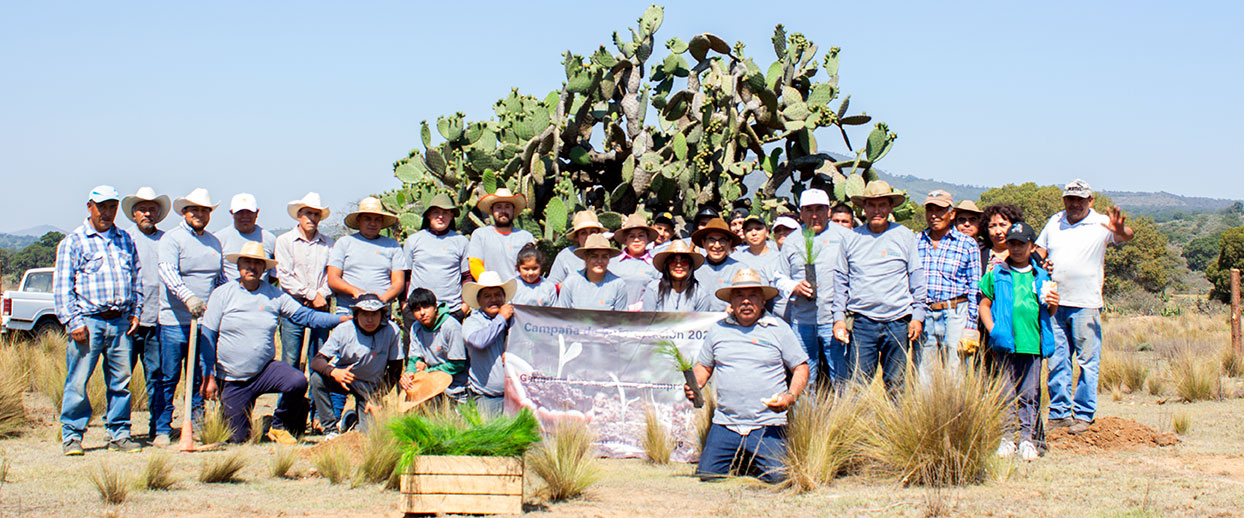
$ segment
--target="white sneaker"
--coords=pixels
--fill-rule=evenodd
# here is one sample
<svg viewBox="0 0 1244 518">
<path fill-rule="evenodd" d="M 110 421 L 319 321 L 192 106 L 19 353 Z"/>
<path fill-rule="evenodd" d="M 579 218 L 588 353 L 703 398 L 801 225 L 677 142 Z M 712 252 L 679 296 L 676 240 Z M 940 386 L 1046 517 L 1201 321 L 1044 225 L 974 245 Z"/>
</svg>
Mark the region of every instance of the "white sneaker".
<svg viewBox="0 0 1244 518">
<path fill-rule="evenodd" d="M 332 441 L 332 440 L 337 438 L 340 434 L 337 432 L 327 432 L 324 436 L 324 442 Z"/>
<path fill-rule="evenodd" d="M 1001 458 L 1008 458 L 1015 454 L 1016 450 L 1016 446 L 1014 442 L 1008 439 L 1003 439 L 997 450 L 997 456 Z"/>
<path fill-rule="evenodd" d="M 1018 450 L 1021 459 L 1025 461 L 1032 461 L 1039 458 L 1039 454 L 1034 444 L 1031 441 L 1025 440 L 1020 443 Z"/>
</svg>

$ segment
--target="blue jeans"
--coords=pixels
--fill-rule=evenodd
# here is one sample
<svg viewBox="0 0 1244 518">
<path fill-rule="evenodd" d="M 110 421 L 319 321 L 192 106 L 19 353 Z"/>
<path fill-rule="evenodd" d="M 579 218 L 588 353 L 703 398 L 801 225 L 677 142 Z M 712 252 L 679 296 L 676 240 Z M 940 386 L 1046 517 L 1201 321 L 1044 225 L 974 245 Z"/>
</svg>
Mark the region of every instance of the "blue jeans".
<svg viewBox="0 0 1244 518">
<path fill-rule="evenodd" d="M 846 345 L 833 338 L 832 331 L 833 323 L 828 324 L 796 324 L 793 328 L 809 358 L 809 376 L 808 385 L 813 386 L 819 376 L 828 376 L 828 380 L 835 382 L 845 379 L 847 375 Z"/>
<path fill-rule="evenodd" d="M 130 337 L 131 345 L 131 363 L 136 369 L 140 364 L 143 369 L 147 392 L 149 409 L 164 406 L 163 393 L 158 390 L 155 380 L 159 375 L 160 369 L 160 343 L 158 326 L 144 326 L 140 325 Z M 148 429 L 153 438 L 156 427 L 156 414 L 152 411 L 149 415 Z"/>
<path fill-rule="evenodd" d="M 225 417 L 233 429 L 233 434 L 229 442 L 238 443 L 245 442 L 251 433 L 251 415 L 256 400 L 261 394 L 277 393 L 284 394 L 273 413 L 272 429 L 285 429 L 296 436 L 301 436 L 306 422 L 307 407 L 305 398 L 301 395 L 306 393 L 308 382 L 301 372 L 286 364 L 274 360 L 267 363 L 261 372 L 253 378 L 248 380 L 226 381 L 222 378 L 218 378 L 220 389 L 220 399 Z M 300 397 L 283 397 L 296 394 Z"/>
<path fill-rule="evenodd" d="M 1053 354 L 1048 360 L 1049 372 L 1048 385 L 1050 393 L 1050 403 L 1049 418 L 1055 419 L 1072 417 L 1088 421 L 1093 420 L 1097 404 L 1097 390 L 1101 349 L 1100 309 L 1059 306 L 1054 318 L 1053 331 L 1055 346 Z M 1073 398 L 1071 387 L 1073 370 L 1072 360 L 1073 353 L 1081 369 Z"/>
<path fill-rule="evenodd" d="M 910 317 L 905 317 L 894 321 L 884 322 L 857 315 L 854 322 L 852 334 L 852 345 L 848 360 L 853 378 L 863 383 L 871 382 L 879 365 L 883 370 L 883 380 L 889 392 L 894 393 L 900 388 L 904 378 L 907 359 L 907 350 L 909 342 L 907 335 Z"/>
<path fill-rule="evenodd" d="M 913 348 L 913 361 L 916 365 L 920 383 L 924 385 L 930 383 L 933 370 L 938 365 L 952 375 L 958 374 L 962 362 L 958 355 L 958 346 L 968 319 L 968 304 L 962 303 L 953 308 L 927 311 L 925 315 L 922 341 L 919 348 Z"/>
<path fill-rule="evenodd" d="M 129 385 L 131 374 L 131 341 L 125 334 L 129 326 L 128 318 L 122 317 L 106 320 L 87 316 L 82 318 L 89 336 L 83 344 L 69 338 L 66 349 L 66 360 L 67 372 L 61 409 L 62 441 L 66 444 L 72 440 L 81 440 L 86 430 L 92 413 L 86 387 L 98 361 L 103 360 L 102 371 L 107 389 L 107 411 L 105 428 L 113 441 L 130 437 L 131 399 Z"/>
<path fill-rule="evenodd" d="M 172 415 L 175 404 L 175 392 L 183 371 L 183 361 L 188 352 L 190 325 L 160 325 L 160 353 L 158 379 L 158 389 L 161 394 L 159 401 L 162 406 L 155 406 L 156 401 L 152 399 L 151 412 L 155 416 L 155 435 L 165 435 L 171 432 Z M 200 390 L 204 368 L 202 357 L 202 348 L 196 344 L 196 353 L 194 378 L 186 389 L 192 392 L 192 419 L 196 422 L 201 420 L 204 410 L 204 402 Z M 200 334 L 199 345 L 203 341 Z"/>
<path fill-rule="evenodd" d="M 696 474 L 705 480 L 729 475 L 733 471 L 743 474 L 754 471 L 760 479 L 769 483 L 780 483 L 786 478 L 783 460 L 785 453 L 785 426 L 766 426 L 753 430 L 745 436 L 738 433 L 723 425 L 713 423 L 710 428 L 697 467 Z"/>
<path fill-rule="evenodd" d="M 308 329 L 291 321 L 287 318 L 281 317 L 279 332 L 281 343 L 281 360 L 300 371 L 304 368 L 303 360 L 309 363 L 314 357 L 332 332 L 332 328 L 309 328 L 310 336 L 308 340 L 304 358 L 302 348 L 302 341 Z M 318 418 L 322 426 L 325 421 L 335 422 L 340 418 L 346 402 L 346 395 L 333 393 L 330 397 L 334 414 L 331 419 L 324 417 Z M 317 407 L 311 406 L 311 417 L 316 419 Z"/>
</svg>

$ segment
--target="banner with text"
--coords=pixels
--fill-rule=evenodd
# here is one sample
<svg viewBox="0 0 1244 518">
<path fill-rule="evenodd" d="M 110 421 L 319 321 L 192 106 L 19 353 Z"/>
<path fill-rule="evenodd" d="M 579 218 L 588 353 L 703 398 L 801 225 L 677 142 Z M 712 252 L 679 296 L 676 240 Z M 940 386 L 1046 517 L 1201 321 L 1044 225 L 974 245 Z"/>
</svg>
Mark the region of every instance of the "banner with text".
<svg viewBox="0 0 1244 518">
<path fill-rule="evenodd" d="M 684 378 L 671 357 L 656 350 L 663 341 L 674 344 L 689 363 L 695 361 L 708 328 L 725 315 L 721 313 L 627 312 L 564 309 L 516 305 L 505 357 L 507 408 L 530 408 L 544 425 L 558 419 L 578 419 L 587 422 L 598 436 L 597 445 L 602 455 L 615 458 L 646 458 L 642 438 L 645 434 L 645 413 L 651 408 L 662 424 L 674 445 L 671 461 L 688 462 L 696 460 L 697 412 L 684 395 Z"/>
</svg>

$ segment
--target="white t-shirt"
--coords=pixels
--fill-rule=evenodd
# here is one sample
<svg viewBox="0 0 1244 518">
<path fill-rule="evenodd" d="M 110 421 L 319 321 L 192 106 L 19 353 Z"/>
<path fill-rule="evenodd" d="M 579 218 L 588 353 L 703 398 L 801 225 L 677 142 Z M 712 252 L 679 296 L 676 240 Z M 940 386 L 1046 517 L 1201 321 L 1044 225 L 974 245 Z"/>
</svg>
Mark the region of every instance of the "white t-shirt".
<svg viewBox="0 0 1244 518">
<path fill-rule="evenodd" d="M 1052 279 L 1058 283 L 1057 287 L 1060 298 L 1060 306 L 1095 309 L 1103 308 L 1102 289 L 1104 274 L 1104 259 L 1107 246 L 1115 242 L 1113 233 L 1104 226 L 1110 220 L 1107 216 L 1090 209 L 1090 214 L 1074 225 L 1067 221 L 1065 211 L 1061 211 L 1051 217 L 1037 238 L 1036 244 L 1048 251 L 1048 258 L 1053 264 Z"/>
</svg>

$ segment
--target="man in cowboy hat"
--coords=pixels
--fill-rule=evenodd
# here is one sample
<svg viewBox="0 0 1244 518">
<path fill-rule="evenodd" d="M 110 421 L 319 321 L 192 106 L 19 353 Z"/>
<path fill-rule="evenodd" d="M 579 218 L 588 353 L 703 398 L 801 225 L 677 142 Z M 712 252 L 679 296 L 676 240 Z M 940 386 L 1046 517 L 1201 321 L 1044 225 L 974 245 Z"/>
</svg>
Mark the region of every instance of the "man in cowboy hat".
<svg viewBox="0 0 1244 518">
<path fill-rule="evenodd" d="M 454 221 L 459 216 L 459 209 L 445 193 L 435 195 L 423 213 L 422 229 L 408 237 L 404 249 L 410 269 L 407 295 L 419 286 L 431 290 L 437 300 L 447 305 L 449 313 L 460 322 L 465 316 L 467 309 L 462 300 L 462 283 L 471 280 L 467 252 L 469 239 L 452 228 Z"/>
<path fill-rule="evenodd" d="M 138 329 L 143 308 L 143 290 L 138 252 L 129 234 L 113 225 L 120 198 L 114 187 L 102 185 L 91 190 L 86 203 L 88 216 L 82 225 L 66 236 L 57 246 L 53 293 L 55 312 L 70 334 L 66 357 L 67 372 L 61 409 L 63 454 L 74 456 L 83 455 L 82 440 L 92 413 L 86 393 L 88 381 L 99 359 L 103 358 L 103 372 L 108 389 L 106 429 L 110 436 L 108 449 L 129 452 L 141 451 L 141 446 L 130 438 L 131 397 L 128 385 L 132 371 L 130 337 Z"/>
<path fill-rule="evenodd" d="M 319 223 L 330 214 L 330 208 L 322 202 L 319 193 L 309 192 L 301 199 L 291 201 L 287 205 L 287 212 L 297 223 L 294 228 L 277 237 L 275 246 L 276 274 L 281 288 L 303 306 L 319 311 L 327 311 L 329 307 L 328 298 L 332 293 L 328 286 L 326 270 L 333 240 L 318 230 Z M 299 370 L 302 369 L 302 344 L 305 328 L 284 318 L 279 326 L 282 349 L 282 360 Z M 307 341 L 306 358 L 312 358 L 329 335 L 329 329 L 314 329 Z"/>
<path fill-rule="evenodd" d="M 259 210 L 255 197 L 249 193 L 240 193 L 233 196 L 230 205 L 230 212 L 234 224 L 215 233 L 222 246 L 222 253 L 227 254 L 236 253 L 245 242 L 259 242 L 263 244 L 265 250 L 270 256 L 274 255 L 276 236 L 265 230 L 256 223 Z M 236 266 L 226 260 L 223 268 L 227 280 L 236 280 L 238 276 Z M 265 274 L 265 278 L 275 275 L 276 271 Z"/>
<path fill-rule="evenodd" d="M 741 466 L 740 472 L 756 472 L 761 480 L 776 484 L 786 478 L 784 467 L 786 412 L 808 384 L 808 358 L 790 327 L 780 319 L 765 315 L 765 302 L 778 294 L 756 271 L 745 268 L 736 273 L 729 286 L 716 290 L 716 296 L 732 306 L 732 313 L 709 328 L 693 370 L 698 387 L 703 388 L 710 377 L 714 376 L 717 405 L 697 469 L 697 475 L 706 480 L 728 475 L 732 466 Z M 689 400 L 692 395 L 691 387 L 685 387 Z"/>
<path fill-rule="evenodd" d="M 571 275 L 562 283 L 556 306 L 564 308 L 623 311 L 627 305 L 626 283 L 619 277 L 608 270 L 611 259 L 621 253 L 610 245 L 609 241 L 603 235 L 595 234 L 587 238 L 585 245 L 576 249 L 575 254 L 585 262 L 584 269 Z"/>
<path fill-rule="evenodd" d="M 194 379 L 185 381 L 193 392 L 191 413 L 195 423 L 200 421 L 204 407 L 201 393 L 192 387 L 200 387 L 204 368 L 203 357 L 185 359 L 190 338 L 191 321 L 201 317 L 206 309 L 206 300 L 214 289 L 225 282 L 221 244 L 213 234 L 205 230 L 216 207 L 206 189 L 196 188 L 185 196 L 174 200 L 173 212 L 182 215 L 183 221 L 161 238 L 159 249 L 159 273 L 164 288 L 161 292 L 161 308 L 159 316 L 161 359 L 160 377 L 156 384 L 162 393 L 160 397 L 151 399 L 151 413 L 156 415 L 155 446 L 166 446 L 169 442 L 176 387 L 183 371 L 181 364 L 183 359 L 196 365 Z"/>
<path fill-rule="evenodd" d="M 851 233 L 840 226 L 829 223 L 831 201 L 827 192 L 820 189 L 805 189 L 800 196 L 800 218 L 805 232 L 811 235 L 811 251 L 808 238 L 801 234 L 793 234 L 786 239 L 781 250 L 783 259 L 778 265 L 776 285 L 787 295 L 788 320 L 809 357 L 809 376 L 811 384 L 821 381 L 838 381 L 846 377 L 846 344 L 833 338 L 832 332 L 833 316 L 829 309 L 833 297 L 832 266 L 839 251 L 840 243 Z"/>
<path fill-rule="evenodd" d="M 624 281 L 626 289 L 626 308 L 635 311 L 641 309 L 645 290 L 649 283 L 658 279 L 661 275 L 653 266 L 649 245 L 656 237 L 657 231 L 649 226 L 642 214 L 632 214 L 626 218 L 622 225 L 612 236 L 622 247 L 622 253 L 611 259 L 608 269 Z"/>
<path fill-rule="evenodd" d="M 478 282 L 468 282 L 464 285 L 463 300 L 474 310 L 462 324 L 462 334 L 468 350 L 468 394 L 476 403 L 480 411 L 488 415 L 498 415 L 503 411 L 504 381 L 504 370 L 501 358 L 505 349 L 511 319 L 514 313 L 513 306 L 509 303 L 517 289 L 517 278 L 504 279 L 496 272 L 486 271 L 481 273 Z"/>
<path fill-rule="evenodd" d="M 305 423 L 307 381 L 302 372 L 284 362 L 276 360 L 275 334 L 280 316 L 307 327 L 330 328 L 351 318 L 312 310 L 301 305 L 291 296 L 263 280 L 267 272 L 276 266 L 276 261 L 269 259 L 260 242 L 246 242 L 238 252 L 225 255 L 226 259 L 238 266 L 239 280 L 225 283 L 213 290 L 202 318 L 203 352 L 207 367 L 202 388 L 204 397 L 221 400 L 224 415 L 233 431 L 230 442 L 245 442 L 250 435 L 251 413 L 256 399 L 262 394 L 277 393 L 282 395 L 275 412 L 268 438 L 284 445 L 297 442 L 291 434 L 300 434 Z"/>
<path fill-rule="evenodd" d="M 407 299 L 416 322 L 413 326 L 405 370 L 400 381 L 403 389 L 408 391 L 415 388 L 419 373 L 443 372 L 451 376 L 451 380 L 443 393 L 458 402 L 466 398 L 468 381 L 467 356 L 460 323 L 449 315 L 444 306 L 440 305 L 432 292 L 424 288 L 416 288 Z"/>
<path fill-rule="evenodd" d="M 385 211 L 379 200 L 368 196 L 359 202 L 357 210 L 347 215 L 344 220 L 344 225 L 359 231 L 342 237 L 335 242 L 330 251 L 327 269 L 328 286 L 337 294 L 337 313 L 348 314 L 357 298 L 366 293 L 376 294 L 383 303 L 392 303 L 404 289 L 405 271 L 410 269 L 407 258 L 400 245 L 394 238 L 379 235 L 380 231 L 395 224 L 398 220 L 396 216 Z"/>
<path fill-rule="evenodd" d="M 712 291 L 728 286 L 730 281 L 738 270 L 744 267 L 742 263 L 730 256 L 734 248 L 742 242 L 741 238 L 731 230 L 722 218 L 714 218 L 709 220 L 691 235 L 691 239 L 694 245 L 705 251 L 706 262 L 695 273 L 697 281 L 706 289 Z M 725 311 L 728 303 L 720 299 L 714 299 L 710 306 L 710 311 Z"/>
<path fill-rule="evenodd" d="M 320 422 L 325 431 L 325 439 L 329 440 L 348 430 L 347 419 L 341 421 L 345 426 L 338 426 L 331 394 L 353 395 L 356 409 L 362 410 L 365 415 L 370 415 L 374 406 L 373 401 L 387 393 L 400 376 L 405 355 L 401 345 L 401 333 L 397 325 L 388 318 L 388 306 L 373 294 L 363 294 L 353 305 L 353 320 L 337 325 L 329 339 L 311 362 L 310 388 L 317 415 L 322 416 Z"/>
<path fill-rule="evenodd" d="M 934 367 L 940 366 L 953 373 L 958 372 L 960 364 L 968 360 L 959 356 L 958 351 L 964 348 L 965 343 L 972 343 L 970 350 L 974 351 L 979 343 L 977 328 L 977 292 L 981 271 L 979 246 L 975 240 L 952 227 L 956 213 L 950 193 L 940 189 L 929 192 L 924 203 L 927 228 L 917 236 L 917 248 L 921 258 L 926 284 L 926 313 L 923 339 L 916 337 L 918 345 L 913 348 L 913 362 L 916 366 L 921 384 L 929 384 Z"/>
<path fill-rule="evenodd" d="M 833 335 L 840 341 L 850 343 L 848 358 L 849 372 L 865 384 L 871 380 L 878 366 L 882 366 L 886 388 L 892 392 L 899 390 L 903 379 L 909 343 L 920 336 L 925 313 L 926 291 L 922 261 L 918 252 L 915 234 L 905 227 L 889 220 L 892 209 L 905 201 L 907 195 L 892 190 L 886 181 L 874 180 L 868 184 L 861 195 L 852 197 L 852 203 L 865 211 L 866 223 L 842 241 L 832 280 L 834 291 L 832 306 L 834 320 Z M 845 319 L 848 310 L 855 315 L 852 334 L 847 334 Z"/>
<path fill-rule="evenodd" d="M 472 233 L 468 248 L 469 267 L 473 277 L 477 279 L 485 271 L 494 271 L 509 279 L 517 276 L 516 258 L 523 245 L 536 241 L 530 232 L 514 228 L 514 220 L 526 206 L 526 198 L 521 194 L 513 194 L 506 188 L 500 188 L 494 193 L 484 195 L 477 203 L 477 208 L 483 213 L 492 216 L 493 225 L 482 227 Z"/>
<path fill-rule="evenodd" d="M 131 362 L 136 368 L 141 360 L 144 371 L 149 400 L 163 397 L 154 380 L 163 377 L 159 371 L 161 367 L 158 319 L 160 308 L 159 298 L 162 286 L 159 276 L 159 241 L 165 233 L 155 226 L 171 212 L 171 199 L 166 195 L 156 195 L 152 187 L 141 187 L 135 194 L 122 198 L 120 206 L 122 211 L 136 226 L 128 231 L 137 251 L 140 264 L 139 272 L 143 286 L 143 309 L 138 327 L 130 337 L 131 345 Z M 155 440 L 156 414 L 149 414 L 149 440 Z"/>
<path fill-rule="evenodd" d="M 590 235 L 601 233 L 605 231 L 605 227 L 600 224 L 595 213 L 590 209 L 577 212 L 574 216 L 572 229 L 565 236 L 574 243 L 558 252 L 550 269 L 547 280 L 556 284 L 564 281 L 569 275 L 581 271 L 584 267 L 584 261 L 574 253 L 577 248 L 583 246 Z"/>
</svg>

